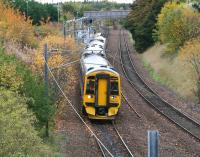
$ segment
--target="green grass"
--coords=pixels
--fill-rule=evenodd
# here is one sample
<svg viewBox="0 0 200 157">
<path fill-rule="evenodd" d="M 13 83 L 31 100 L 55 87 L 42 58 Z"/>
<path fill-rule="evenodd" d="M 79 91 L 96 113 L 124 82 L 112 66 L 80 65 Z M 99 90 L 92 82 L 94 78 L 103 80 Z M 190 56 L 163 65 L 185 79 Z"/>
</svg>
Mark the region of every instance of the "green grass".
<svg viewBox="0 0 200 157">
<path fill-rule="evenodd" d="M 165 55 L 166 49 L 166 45 L 162 45 L 158 43 L 152 47 L 147 50 L 147 51 L 140 55 L 144 63 L 143 63 L 145 67 L 149 72 L 149 73 L 153 79 L 162 84 L 166 86 L 170 89 L 176 93 L 182 98 L 189 100 L 196 101 L 196 97 L 194 93 L 194 89 L 196 88 L 195 79 L 195 74 L 193 69 L 182 62 L 177 55 Z"/>
<path fill-rule="evenodd" d="M 156 81 L 157 82 L 161 83 L 161 84 L 165 85 L 169 84 L 167 82 L 167 80 L 165 80 L 161 79 L 161 76 L 157 73 L 156 72 L 147 61 L 143 61 L 143 66 L 144 64 L 145 70 L 146 68 L 149 73 L 152 79 Z"/>
</svg>

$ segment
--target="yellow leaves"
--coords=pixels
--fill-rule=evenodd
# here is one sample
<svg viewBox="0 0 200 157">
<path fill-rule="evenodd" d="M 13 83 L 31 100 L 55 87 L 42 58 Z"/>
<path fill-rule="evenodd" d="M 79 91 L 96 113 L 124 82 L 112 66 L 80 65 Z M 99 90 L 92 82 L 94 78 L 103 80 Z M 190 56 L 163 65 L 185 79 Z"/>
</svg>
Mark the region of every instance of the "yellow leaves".
<svg viewBox="0 0 200 157">
<path fill-rule="evenodd" d="M 41 73 L 43 71 L 44 67 L 44 46 L 47 42 L 48 45 L 49 55 L 48 63 L 50 67 L 50 68 L 54 68 L 58 66 L 63 64 L 67 59 L 67 57 L 63 57 L 62 53 L 63 54 L 68 52 L 66 51 L 76 51 L 76 44 L 73 38 L 69 37 L 67 37 L 65 41 L 62 36 L 50 35 L 45 38 L 40 42 L 39 47 L 35 55 L 34 59 L 34 63 L 33 70 Z"/>
<path fill-rule="evenodd" d="M 0 66 L 0 85 L 5 87 L 6 88 L 11 89 L 9 90 L 17 91 L 23 83 L 23 79 L 18 75 L 17 76 L 16 69 L 16 65 L 10 64 L 4 64 Z"/>
<path fill-rule="evenodd" d="M 54 68 L 62 64 L 60 63 L 63 63 L 64 59 L 63 58 L 60 54 L 56 54 L 54 55 L 52 56 L 54 57 L 50 57 L 49 60 L 49 66 L 52 68 Z"/>
<path fill-rule="evenodd" d="M 200 34 L 200 26 L 199 28 L 200 22 L 200 14 L 192 9 L 190 6 L 183 3 L 179 4 L 175 2 L 169 2 L 165 4 L 166 5 L 162 8 L 161 12 L 158 17 L 157 24 L 157 29 L 158 29 L 157 33 L 162 43 L 168 44 L 167 51 L 172 53 L 177 52 L 184 43 L 189 40 L 198 37 Z"/>
<path fill-rule="evenodd" d="M 34 47 L 37 45 L 37 41 L 34 36 L 34 30 L 32 25 L 32 21 L 28 19 L 27 21 L 25 17 L 25 16 L 20 13 L 19 11 L 15 11 L 13 8 L 5 7 L 0 0 L 0 37 L 6 40 L 11 40 L 15 42 L 19 42 L 24 45 L 28 45 Z"/>
<path fill-rule="evenodd" d="M 198 57 L 198 55 L 200 60 L 200 39 L 193 39 L 189 41 L 185 43 L 185 44 L 180 50 L 179 54 L 179 58 L 184 61 L 188 61 L 190 60 L 194 58 L 192 57 Z"/>
</svg>

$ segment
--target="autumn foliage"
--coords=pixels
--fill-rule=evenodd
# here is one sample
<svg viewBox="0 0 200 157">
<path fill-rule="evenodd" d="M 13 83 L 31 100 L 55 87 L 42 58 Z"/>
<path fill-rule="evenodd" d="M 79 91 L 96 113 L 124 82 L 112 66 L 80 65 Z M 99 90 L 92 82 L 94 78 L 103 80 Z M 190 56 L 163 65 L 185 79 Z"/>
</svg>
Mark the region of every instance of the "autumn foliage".
<svg viewBox="0 0 200 157">
<path fill-rule="evenodd" d="M 34 64 L 33 69 L 39 72 L 41 72 L 43 71 L 44 63 L 45 63 L 44 58 L 44 45 L 47 44 L 48 44 L 48 51 L 49 55 L 48 64 L 50 68 L 54 68 L 64 63 L 65 60 L 66 62 L 66 56 L 65 58 L 61 55 L 68 52 L 66 51 L 76 51 L 76 44 L 73 38 L 69 37 L 66 38 L 66 41 L 62 36 L 54 35 L 50 35 L 43 39 L 40 43 L 34 58 Z"/>
<path fill-rule="evenodd" d="M 173 56 L 178 56 L 178 58 L 171 57 L 175 60 L 179 59 L 186 65 L 192 67 L 193 71 L 192 70 L 192 75 L 195 76 L 192 81 L 196 82 L 196 89 L 194 89 L 196 95 L 200 103 L 200 26 L 200 13 L 190 5 L 186 3 L 182 2 L 178 2 L 178 4 L 175 0 L 174 2 L 167 2 L 162 9 L 160 15 L 159 13 L 156 26 L 156 30 L 154 35 L 156 35 L 158 40 L 159 41 L 164 44 L 167 45 L 167 50 L 165 51 L 169 54 L 177 54 Z"/>
<path fill-rule="evenodd" d="M 162 8 L 161 12 L 158 17 L 157 26 L 157 33 L 159 40 L 163 43 L 168 44 L 168 52 L 177 52 L 184 43 L 191 39 L 196 38 L 200 35 L 200 26 L 199 28 L 200 22 L 200 14 L 188 5 L 184 3 L 180 4 L 179 4 L 175 2 L 169 2 L 165 4 L 166 5 Z"/>
<path fill-rule="evenodd" d="M 27 45 L 33 47 L 35 47 L 37 44 L 36 39 L 34 36 L 34 28 L 33 28 L 31 20 L 27 19 L 26 21 L 26 17 L 19 12 L 9 7 L 4 5 L 2 1 L 0 1 L 0 37 L 6 41 L 11 41 L 22 44 L 23 45 Z"/>
<path fill-rule="evenodd" d="M 180 49 L 179 56 L 180 59 L 192 67 L 195 73 L 196 78 L 194 78 L 194 79 L 196 83 L 196 89 L 194 91 L 200 103 L 200 39 L 193 39 L 185 43 L 185 45 Z"/>
</svg>

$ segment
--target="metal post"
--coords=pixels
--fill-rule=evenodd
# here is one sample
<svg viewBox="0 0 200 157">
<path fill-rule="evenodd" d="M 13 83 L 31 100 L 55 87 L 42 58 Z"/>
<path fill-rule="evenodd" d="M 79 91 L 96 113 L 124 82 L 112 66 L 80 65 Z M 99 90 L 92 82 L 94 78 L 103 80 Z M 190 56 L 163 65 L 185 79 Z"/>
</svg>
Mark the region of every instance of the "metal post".
<svg viewBox="0 0 200 157">
<path fill-rule="evenodd" d="M 45 85 L 46 89 L 45 94 L 47 98 L 48 96 L 48 64 L 47 66 L 48 60 L 48 45 L 46 44 L 45 43 L 44 50 L 45 64 L 44 71 L 45 69 L 45 74 L 44 72 L 45 76 Z"/>
<path fill-rule="evenodd" d="M 158 131 L 154 131 L 150 130 L 148 132 L 148 157 L 158 157 Z"/>
<path fill-rule="evenodd" d="M 66 24 L 67 23 L 63 22 L 63 30 L 64 42 L 64 47 L 66 44 L 66 34 L 67 36 L 66 31 Z"/>
<path fill-rule="evenodd" d="M 49 45 L 45 44 L 44 49 L 44 56 L 45 60 L 44 69 L 44 73 L 45 77 L 44 75 L 45 79 L 45 91 L 46 103 L 48 103 L 48 64 L 47 66 L 48 62 L 48 46 Z M 49 134 L 48 129 L 49 131 L 48 127 L 49 129 L 48 120 L 46 123 L 46 136 L 49 137 Z"/>
<path fill-rule="evenodd" d="M 60 3 L 58 2 L 57 8 L 58 20 L 58 24 L 60 20 Z"/>
<path fill-rule="evenodd" d="M 74 40 L 76 40 L 76 19 L 74 19 Z"/>
<path fill-rule="evenodd" d="M 26 10 L 27 8 L 26 14 L 26 18 L 28 21 L 28 0 L 25 2 L 27 3 L 27 7 Z"/>
<path fill-rule="evenodd" d="M 84 29 L 83 20 L 85 19 L 81 19 L 81 27 L 82 33 L 84 33 Z M 84 41 L 83 37 L 81 40 L 82 44 Z"/>
</svg>

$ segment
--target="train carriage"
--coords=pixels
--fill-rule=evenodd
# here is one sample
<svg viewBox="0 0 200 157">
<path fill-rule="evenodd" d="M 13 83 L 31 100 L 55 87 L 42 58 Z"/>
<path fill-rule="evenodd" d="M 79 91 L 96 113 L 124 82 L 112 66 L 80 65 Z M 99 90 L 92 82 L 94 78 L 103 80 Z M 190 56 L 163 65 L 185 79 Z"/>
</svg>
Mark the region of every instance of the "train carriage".
<svg viewBox="0 0 200 157">
<path fill-rule="evenodd" d="M 105 58 L 100 55 L 94 54 L 88 54 L 87 56 L 83 55 L 81 59 L 81 79 L 82 77 L 81 84 L 82 104 L 82 108 L 83 114 L 87 114 L 90 119 L 114 119 L 118 112 L 118 110 L 121 104 L 120 83 L 120 77 L 119 75 L 109 63 Z"/>
</svg>

